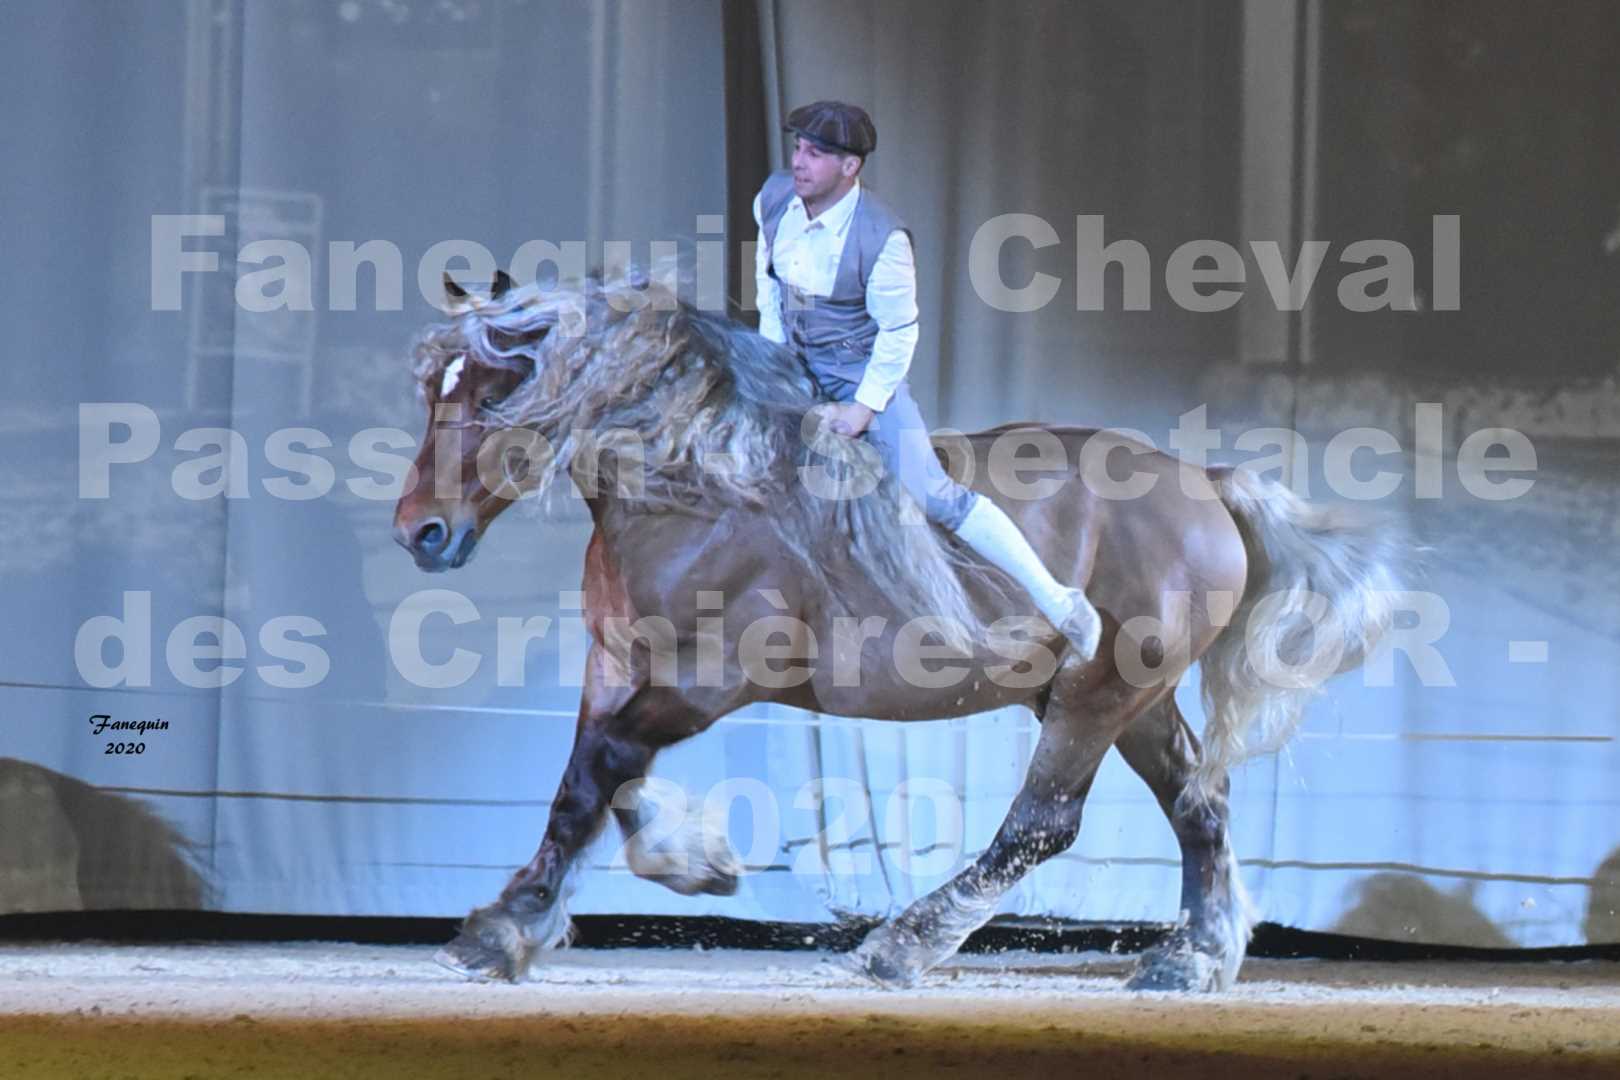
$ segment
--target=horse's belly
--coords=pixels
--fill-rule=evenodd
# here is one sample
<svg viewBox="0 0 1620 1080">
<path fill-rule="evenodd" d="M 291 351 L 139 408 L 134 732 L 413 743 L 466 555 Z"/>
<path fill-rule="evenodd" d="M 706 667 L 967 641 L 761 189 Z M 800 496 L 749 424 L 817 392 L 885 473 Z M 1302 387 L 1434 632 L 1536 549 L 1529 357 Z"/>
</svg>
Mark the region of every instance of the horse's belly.
<svg viewBox="0 0 1620 1080">
<path fill-rule="evenodd" d="M 1030 700 L 1040 692 L 1040 687 L 1027 685 L 1030 680 L 1007 671 L 1005 662 L 989 665 L 964 659 L 940 660 L 904 664 L 875 665 L 860 670 L 853 686 L 850 672 L 817 671 L 811 682 L 820 711 L 833 715 L 889 720 L 925 720 L 964 716 Z"/>
</svg>

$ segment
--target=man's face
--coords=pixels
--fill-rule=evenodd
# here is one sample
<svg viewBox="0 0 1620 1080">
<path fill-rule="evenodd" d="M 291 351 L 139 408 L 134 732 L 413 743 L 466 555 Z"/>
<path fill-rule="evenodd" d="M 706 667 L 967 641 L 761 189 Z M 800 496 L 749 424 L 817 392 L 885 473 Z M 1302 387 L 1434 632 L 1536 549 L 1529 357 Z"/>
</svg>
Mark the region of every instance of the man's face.
<svg viewBox="0 0 1620 1080">
<path fill-rule="evenodd" d="M 801 136 L 796 136 L 792 159 L 795 194 L 808 201 L 820 200 L 830 194 L 847 178 L 853 177 L 859 171 L 860 159 L 856 156 L 823 149 Z"/>
</svg>

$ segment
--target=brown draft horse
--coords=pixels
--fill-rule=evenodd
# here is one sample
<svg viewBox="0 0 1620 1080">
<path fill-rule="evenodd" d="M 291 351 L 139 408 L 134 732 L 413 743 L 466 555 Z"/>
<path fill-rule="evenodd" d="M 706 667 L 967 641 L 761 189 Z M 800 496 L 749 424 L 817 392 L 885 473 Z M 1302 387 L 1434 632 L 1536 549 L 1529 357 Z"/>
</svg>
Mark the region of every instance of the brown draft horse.
<svg viewBox="0 0 1620 1080">
<path fill-rule="evenodd" d="M 1246 952 L 1251 917 L 1228 840 L 1227 770 L 1251 751 L 1281 744 L 1323 679 L 1361 663 L 1391 621 L 1393 542 L 1369 521 L 1303 499 L 1245 469 L 1196 468 L 1113 432 L 1024 425 L 971 434 L 939 447 L 956 475 L 1011 513 L 1059 579 L 1083 584 L 1105 617 L 1102 644 L 1094 660 L 1082 664 L 1011 581 L 926 524 L 885 475 L 866 493 L 809 491 L 816 462 L 839 484 L 861 478 L 860 442 L 820 432 L 814 387 L 797 359 L 735 322 L 695 310 L 645 283 L 589 281 L 580 289 L 517 287 L 502 273 L 487 299 L 445 282 L 453 319 L 425 330 L 415 347 L 419 392 L 430 413 L 413 484 L 396 505 L 395 536 L 425 571 L 463 566 L 487 526 L 518 497 L 536 496 L 565 470 L 580 487 L 595 522 L 583 569 L 587 624 L 592 634 L 574 744 L 538 850 L 490 905 L 474 910 L 437 960 L 468 977 L 521 979 L 539 952 L 566 939 L 566 879 L 612 808 L 625 835 L 630 869 L 686 895 L 734 892 L 740 868 L 724 839 L 697 817 L 662 845 L 637 842 L 652 801 L 637 795 L 657 753 L 748 703 L 767 700 L 838 716 L 907 720 L 954 717 L 1022 703 L 1042 722 L 1026 778 L 992 844 L 952 879 L 870 933 L 853 955 L 854 967 L 886 987 L 906 986 L 952 954 L 1023 874 L 1076 840 L 1085 799 L 1102 756 L 1114 746 L 1154 792 L 1181 845 L 1181 923 L 1138 964 L 1130 988 L 1204 990 L 1229 987 Z M 1037 498 L 999 491 L 990 449 L 1007 436 L 1042 439 L 1063 451 Z M 752 621 L 788 615 L 793 648 L 765 663 L 741 644 Z M 1198 660 L 1207 719 L 1204 747 L 1177 709 L 1173 688 Z M 1134 473 L 1128 498 L 1106 490 L 1125 464 Z M 943 648 L 958 659 L 942 678 L 916 675 L 938 671 Z"/>
</svg>

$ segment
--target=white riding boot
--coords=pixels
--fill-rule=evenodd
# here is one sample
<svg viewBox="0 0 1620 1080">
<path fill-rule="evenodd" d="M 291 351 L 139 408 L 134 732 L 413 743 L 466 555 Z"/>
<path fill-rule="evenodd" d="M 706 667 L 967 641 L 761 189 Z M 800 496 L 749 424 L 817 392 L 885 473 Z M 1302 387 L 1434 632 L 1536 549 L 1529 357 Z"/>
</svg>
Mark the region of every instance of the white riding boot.
<svg viewBox="0 0 1620 1080">
<path fill-rule="evenodd" d="M 988 561 L 1005 572 L 1028 591 L 1042 614 L 1070 643 L 1083 663 L 1096 655 L 1101 630 L 1100 616 L 1082 589 L 1063 585 L 1052 576 L 1013 520 L 987 497 L 980 495 L 955 531 L 958 536 Z"/>
</svg>

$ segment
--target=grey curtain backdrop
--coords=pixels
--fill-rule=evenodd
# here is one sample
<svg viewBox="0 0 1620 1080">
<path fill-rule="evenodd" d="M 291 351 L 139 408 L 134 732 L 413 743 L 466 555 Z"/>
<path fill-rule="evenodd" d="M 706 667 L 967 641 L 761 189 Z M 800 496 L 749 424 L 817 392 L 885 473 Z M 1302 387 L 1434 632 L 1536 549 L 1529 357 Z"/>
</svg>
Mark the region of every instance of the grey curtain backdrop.
<svg viewBox="0 0 1620 1080">
<path fill-rule="evenodd" d="M 599 262 L 616 240 L 649 259 L 654 241 L 728 240 L 727 289 L 748 308 L 752 191 L 786 150 L 777 123 L 791 105 L 823 96 L 864 102 L 881 135 L 864 177 L 916 230 L 923 327 L 910 382 L 931 424 L 967 429 L 1014 420 L 1137 427 L 1166 449 L 1179 417 L 1201 406 L 1229 461 L 1243 431 L 1287 426 L 1305 437 L 1284 464 L 1295 487 L 1329 499 L 1322 461 L 1335 432 L 1377 425 L 1401 448 L 1356 458 L 1356 475 L 1399 474 L 1390 509 L 1431 549 L 1414 587 L 1440 600 L 1444 678 L 1402 654 L 1329 685 L 1288 754 L 1258 760 L 1235 777 L 1233 839 L 1261 917 L 1295 926 L 1410 941 L 1517 947 L 1619 941 L 1620 573 L 1616 566 L 1620 416 L 1620 154 L 1611 138 L 1620 16 L 1610 4 L 1566 4 L 1558 21 L 1530 24 L 1518 4 L 748 2 L 194 1 L 8 8 L 0 59 L 16 152 L 1 157 L 9 326 L 0 378 L 0 529 L 0 911 L 135 907 L 334 914 L 457 914 L 489 898 L 534 849 L 571 740 L 583 638 L 575 593 L 589 521 L 575 497 L 507 513 L 468 569 L 428 579 L 390 541 L 387 446 L 350 447 L 369 428 L 420 434 L 406 346 L 436 314 L 417 289 L 416 266 L 442 240 L 477 241 L 504 267 L 525 240 L 580 241 Z M 729 801 L 733 840 L 752 870 L 735 898 L 682 899 L 624 873 L 614 836 L 594 848 L 574 908 L 812 921 L 891 911 L 941 881 L 993 835 L 1036 735 L 1027 712 L 904 727 L 757 708 L 660 757 L 657 775 Z M 1141 783 L 1111 757 L 1093 789 L 1080 841 L 1007 898 L 1004 914 L 1096 920 L 1174 920 L 1179 879 L 1174 840 Z M 1275 241 L 1290 268 L 1304 240 L 1332 242 L 1304 309 L 1278 310 L 1250 253 L 1243 299 L 1224 313 L 1186 312 L 1166 291 L 1163 268 L 1180 243 Z M 295 239 L 314 253 L 314 312 L 241 310 L 232 256 L 256 239 Z M 1006 243 L 996 269 L 1010 286 L 1052 274 L 1060 288 L 1039 312 L 998 312 L 973 285 L 968 252 L 985 222 L 1015 212 L 1050 222 L 1056 244 Z M 1400 239 L 1415 255 L 1413 310 L 1349 312 L 1334 297 L 1352 240 Z M 221 256 L 219 272 L 187 274 L 180 311 L 153 309 L 154 215 L 224 214 L 228 233 L 185 243 Z M 1538 454 L 1533 488 L 1513 500 L 1481 499 L 1461 483 L 1458 452 L 1471 432 L 1501 426 L 1524 432 Z M 1106 241 L 1136 240 L 1152 260 L 1149 310 L 1127 310 L 1117 265 L 1097 311 L 1079 302 L 1080 215 L 1101 215 Z M 357 310 L 333 310 L 331 244 L 376 240 L 402 251 L 402 311 L 376 303 L 377 271 L 359 272 Z M 1461 310 L 1436 310 L 1432 218 L 1460 217 Z M 480 658 L 470 678 L 435 689 L 400 673 L 415 613 L 427 663 Z M 541 617 L 552 626 L 501 678 L 498 620 Z M 119 443 L 157 424 L 157 444 L 95 485 L 98 440 Z M 96 716 L 170 725 L 131 737 L 92 733 Z M 331 484 L 287 463 L 297 449 L 330 463 Z M 434 589 L 456 589 L 477 609 L 456 623 Z M 1416 430 L 1419 402 L 1439 409 L 1439 440 Z M 1417 498 L 1420 479 L 1439 475 L 1440 498 Z M 1198 724 L 1195 680 L 1177 695 Z M 329 439 L 282 445 L 296 427 Z"/>
</svg>

